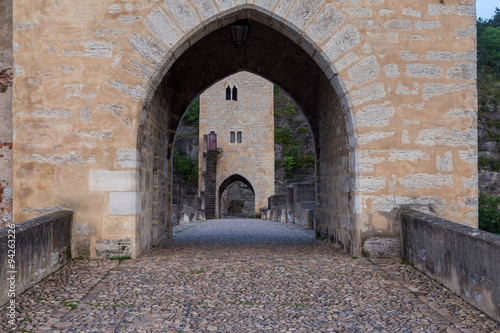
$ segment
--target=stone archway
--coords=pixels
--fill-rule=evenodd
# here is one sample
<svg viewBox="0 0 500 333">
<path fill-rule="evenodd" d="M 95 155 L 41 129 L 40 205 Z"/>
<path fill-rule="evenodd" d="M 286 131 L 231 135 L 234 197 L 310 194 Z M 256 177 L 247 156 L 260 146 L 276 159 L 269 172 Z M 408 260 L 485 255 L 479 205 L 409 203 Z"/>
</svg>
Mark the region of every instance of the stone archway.
<svg viewBox="0 0 500 333">
<path fill-rule="evenodd" d="M 210 84 L 236 71 L 244 69 L 263 76 L 277 83 L 291 94 L 307 115 L 316 139 L 318 232 L 357 256 L 369 247 L 385 246 L 383 241 L 398 236 L 397 210 L 402 207 L 412 207 L 466 224 L 477 225 L 477 182 L 474 80 L 474 37 L 466 33 L 475 21 L 473 6 L 458 4 L 416 4 L 410 1 L 387 3 L 383 1 L 358 2 L 302 1 L 201 1 L 129 4 L 92 0 L 78 5 L 45 3 L 34 10 L 16 3 L 14 36 L 16 72 L 14 79 L 14 218 L 17 222 L 61 207 L 75 210 L 73 254 L 94 257 L 129 254 L 135 256 L 162 240 L 169 211 L 169 155 L 176 127 L 189 103 Z M 225 27 L 241 18 L 248 18 L 254 24 L 250 36 L 256 44 L 237 55 Z M 439 26 L 456 27 L 444 31 Z M 212 51 L 210 62 L 205 50 Z"/>
<path fill-rule="evenodd" d="M 217 214 L 218 218 L 222 217 L 222 204 L 221 202 L 224 191 L 231 185 L 237 182 L 240 182 L 247 186 L 252 193 L 253 193 L 254 201 L 254 206 L 255 204 L 255 192 L 251 182 L 244 177 L 238 174 L 233 174 L 224 180 L 219 187 L 217 191 L 217 202 L 219 203 L 218 207 L 219 207 Z"/>
</svg>

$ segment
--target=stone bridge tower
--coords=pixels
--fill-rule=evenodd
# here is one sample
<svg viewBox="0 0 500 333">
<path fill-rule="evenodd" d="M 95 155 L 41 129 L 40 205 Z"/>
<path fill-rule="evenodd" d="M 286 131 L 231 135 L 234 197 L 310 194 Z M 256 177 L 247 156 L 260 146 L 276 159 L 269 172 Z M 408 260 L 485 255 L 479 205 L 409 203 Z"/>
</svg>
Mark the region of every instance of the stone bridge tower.
<svg viewBox="0 0 500 333">
<path fill-rule="evenodd" d="M 255 194 L 255 209 L 257 214 L 259 208 L 267 206 L 267 198 L 274 194 L 274 133 L 273 98 L 273 84 L 260 76 L 246 72 L 239 72 L 220 81 L 209 88 L 201 95 L 200 104 L 200 145 L 199 166 L 200 192 L 202 187 L 201 183 L 204 178 L 203 173 L 203 157 L 204 137 L 212 131 L 217 134 L 217 144 L 219 152 L 217 163 L 215 212 L 220 217 L 220 197 L 227 186 L 236 181 L 242 181 L 248 184 Z"/>
</svg>

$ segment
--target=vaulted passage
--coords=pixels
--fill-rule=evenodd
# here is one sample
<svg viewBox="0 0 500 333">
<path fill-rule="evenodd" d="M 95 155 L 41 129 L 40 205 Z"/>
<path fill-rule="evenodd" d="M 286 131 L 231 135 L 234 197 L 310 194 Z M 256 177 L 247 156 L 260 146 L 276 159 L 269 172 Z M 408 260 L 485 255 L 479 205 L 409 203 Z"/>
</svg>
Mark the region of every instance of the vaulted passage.
<svg viewBox="0 0 500 333">
<path fill-rule="evenodd" d="M 143 170 L 141 182 L 146 182 L 150 179 L 165 178 L 164 183 L 169 185 L 168 173 L 162 173 L 157 171 L 167 169 L 171 153 L 170 144 L 174 140 L 175 132 L 185 111 L 192 101 L 212 84 L 238 71 L 249 71 L 275 82 L 290 94 L 300 106 L 308 120 L 315 140 L 317 168 L 316 196 L 317 200 L 317 233 L 342 245 L 348 251 L 355 252 L 356 240 L 353 225 L 352 201 L 355 195 L 340 185 L 342 178 L 352 178 L 353 174 L 349 167 L 349 151 L 348 138 L 350 134 L 346 128 L 346 112 L 341 105 L 338 97 L 330 82 L 313 58 L 292 40 L 272 28 L 272 24 L 265 25 L 249 19 L 251 30 L 246 44 L 241 49 L 237 49 L 231 39 L 229 26 L 224 26 L 206 36 L 189 47 L 174 63 L 163 78 L 158 88 L 147 107 L 146 119 L 139 131 L 139 149 L 142 154 L 141 160 L 150 161 Z M 169 199 L 168 188 L 153 185 L 143 196 L 159 211 L 167 213 Z M 161 238 L 161 224 L 149 225 L 149 221 L 154 221 L 156 216 L 153 211 L 143 210 L 141 220 L 141 233 L 157 239 Z M 222 186 L 218 193 L 218 201 L 223 191 Z M 150 242 L 144 239 L 142 245 L 146 246 Z M 160 129 L 151 131 L 151 126 Z M 163 198 L 156 202 L 153 198 Z M 163 191 L 158 197 L 157 191 Z"/>
</svg>

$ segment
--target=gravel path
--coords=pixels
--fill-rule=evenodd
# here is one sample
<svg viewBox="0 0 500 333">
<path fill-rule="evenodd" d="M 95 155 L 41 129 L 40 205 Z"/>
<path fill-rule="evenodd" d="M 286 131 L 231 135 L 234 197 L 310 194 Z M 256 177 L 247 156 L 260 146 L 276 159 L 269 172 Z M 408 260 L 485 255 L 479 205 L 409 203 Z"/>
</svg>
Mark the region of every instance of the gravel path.
<svg viewBox="0 0 500 333">
<path fill-rule="evenodd" d="M 313 231 L 304 231 L 299 226 L 259 220 L 234 219 L 230 220 L 215 220 L 174 227 L 174 238 L 138 259 L 119 262 L 115 260 L 75 260 L 37 285 L 18 297 L 19 325 L 11 328 L 4 320 L 0 325 L 0 331 L 95 332 L 500 332 L 500 325 L 424 275 L 397 260 L 373 260 L 352 258 L 329 244 L 315 239 Z M 6 313 L 5 306 L 0 308 L 0 313 Z"/>
</svg>

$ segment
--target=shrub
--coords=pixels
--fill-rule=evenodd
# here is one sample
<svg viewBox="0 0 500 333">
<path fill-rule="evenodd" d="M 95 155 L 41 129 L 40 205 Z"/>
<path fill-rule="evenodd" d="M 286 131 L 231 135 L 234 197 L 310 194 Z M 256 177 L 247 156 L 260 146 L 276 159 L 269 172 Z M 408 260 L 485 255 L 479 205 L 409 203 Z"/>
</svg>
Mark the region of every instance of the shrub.
<svg viewBox="0 0 500 333">
<path fill-rule="evenodd" d="M 479 198 L 479 229 L 493 233 L 500 234 L 500 211 L 499 207 L 500 201 L 500 197 L 495 197 L 480 193 Z"/>
<path fill-rule="evenodd" d="M 284 116 L 283 109 L 281 108 L 276 108 L 274 112 L 274 115 L 277 117 L 282 118 Z"/>
<path fill-rule="evenodd" d="M 297 114 L 296 113 L 295 107 L 293 103 L 287 103 L 287 106 L 286 104 L 284 112 L 287 117 L 293 117 Z"/>
<path fill-rule="evenodd" d="M 292 130 L 286 127 L 281 127 L 283 128 L 276 128 L 274 134 L 275 138 L 275 142 L 281 145 L 286 148 L 292 144 L 294 140 L 293 139 L 293 134 L 294 134 Z"/>
<path fill-rule="evenodd" d="M 276 97 L 282 90 L 278 85 L 274 84 L 274 93 L 275 99 Z"/>
<path fill-rule="evenodd" d="M 198 182 L 198 159 L 192 159 L 186 155 L 180 155 L 178 151 L 174 149 L 173 158 L 173 162 L 174 166 L 180 174 L 182 179 L 186 182 L 195 186 Z"/>
<path fill-rule="evenodd" d="M 300 126 L 297 131 L 299 132 L 297 133 L 304 133 L 308 132 L 309 128 L 306 126 Z"/>
<path fill-rule="evenodd" d="M 189 107 L 184 116 L 183 121 L 184 125 L 198 127 L 199 125 L 199 119 L 200 103 L 200 99 L 198 96 L 198 98 L 194 100 L 192 104 Z"/>
<path fill-rule="evenodd" d="M 484 166 L 488 166 L 492 168 L 494 170 L 500 170 L 500 160 L 486 155 L 480 155 L 478 161 L 479 165 Z"/>
</svg>

